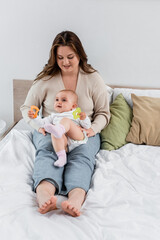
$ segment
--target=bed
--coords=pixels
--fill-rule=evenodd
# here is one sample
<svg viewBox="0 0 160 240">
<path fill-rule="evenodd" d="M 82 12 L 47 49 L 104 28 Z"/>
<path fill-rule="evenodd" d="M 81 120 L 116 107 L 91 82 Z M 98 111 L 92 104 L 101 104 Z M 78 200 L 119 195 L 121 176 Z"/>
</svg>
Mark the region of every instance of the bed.
<svg viewBox="0 0 160 240">
<path fill-rule="evenodd" d="M 160 99 L 160 89 L 138 89 L 113 86 L 110 87 L 106 86 L 110 103 L 112 108 L 112 115 L 116 117 L 117 111 L 115 101 L 119 95 L 128 104 L 130 113 L 130 122 L 123 125 L 130 124 L 128 130 L 121 129 L 122 121 L 115 126 L 113 122 L 113 128 L 119 131 L 115 140 L 109 137 L 108 128 L 102 133 L 103 147 L 96 157 L 96 166 L 91 185 L 85 202 L 82 207 L 82 213 L 80 217 L 74 218 L 61 211 L 60 204 L 66 197 L 58 196 L 58 209 L 49 213 L 42 215 L 37 211 L 38 207 L 35 194 L 32 190 L 32 176 L 34 161 L 35 149 L 32 143 L 32 129 L 22 119 L 19 109 L 25 98 L 32 81 L 26 80 L 13 80 L 14 112 L 14 126 L 4 138 L 0 142 L 0 239 L 5 240 L 69 240 L 160 240 L 160 149 L 159 145 L 148 143 L 133 143 L 134 140 L 126 142 L 126 137 L 129 133 L 133 122 L 134 114 L 134 105 L 132 100 L 133 94 L 139 97 L 146 96 L 152 99 Z M 121 133 L 123 135 L 120 144 L 119 141 L 113 150 L 114 146 Z M 149 134 L 152 134 L 155 130 L 153 125 Z M 160 108 L 158 114 L 152 113 L 155 117 L 160 116 Z M 156 125 L 156 134 L 160 132 Z M 120 114 L 124 114 L 122 108 Z M 127 120 L 126 114 L 123 120 Z M 118 119 L 122 117 L 118 114 Z M 113 132 L 112 125 L 110 131 Z"/>
</svg>

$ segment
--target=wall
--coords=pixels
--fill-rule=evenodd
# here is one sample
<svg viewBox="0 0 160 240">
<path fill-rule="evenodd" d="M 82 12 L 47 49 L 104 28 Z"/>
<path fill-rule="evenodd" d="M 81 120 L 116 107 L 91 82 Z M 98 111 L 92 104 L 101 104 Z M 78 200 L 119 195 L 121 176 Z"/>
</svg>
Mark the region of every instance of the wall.
<svg viewBox="0 0 160 240">
<path fill-rule="evenodd" d="M 160 87 L 159 79 L 160 75 L 160 32 L 159 28 L 160 18 L 160 1 L 152 0 L 56 0 L 0 0 L 0 32 L 1 30 L 0 44 L 0 118 L 4 119 L 8 125 L 12 123 L 13 119 L 12 98 L 12 79 L 34 79 L 48 60 L 49 52 L 53 39 L 57 33 L 63 30 L 70 30 L 75 32 L 80 38 L 88 55 L 89 61 L 100 73 L 106 83 L 133 86 Z"/>
</svg>

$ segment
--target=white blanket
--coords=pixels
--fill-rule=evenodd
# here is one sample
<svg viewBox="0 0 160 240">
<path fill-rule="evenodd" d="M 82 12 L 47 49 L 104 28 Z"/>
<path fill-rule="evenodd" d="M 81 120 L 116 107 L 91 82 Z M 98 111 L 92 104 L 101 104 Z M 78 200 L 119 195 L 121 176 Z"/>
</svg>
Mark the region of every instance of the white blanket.
<svg viewBox="0 0 160 240">
<path fill-rule="evenodd" d="M 87 194 L 87 198 L 82 208 L 82 216 L 74 218 L 66 214 L 60 209 L 41 215 L 37 210 L 36 196 L 32 189 L 32 177 L 34 161 L 35 149 L 31 141 L 31 132 L 12 130 L 5 140 L 0 143 L 0 240 L 86 240 L 160 240 L 160 147 L 143 146 L 139 146 L 132 144 L 128 144 L 120 149 L 112 152 L 101 150 L 97 156 L 95 173 L 93 177 L 91 188 Z M 58 196 L 59 205 L 65 197 Z"/>
</svg>

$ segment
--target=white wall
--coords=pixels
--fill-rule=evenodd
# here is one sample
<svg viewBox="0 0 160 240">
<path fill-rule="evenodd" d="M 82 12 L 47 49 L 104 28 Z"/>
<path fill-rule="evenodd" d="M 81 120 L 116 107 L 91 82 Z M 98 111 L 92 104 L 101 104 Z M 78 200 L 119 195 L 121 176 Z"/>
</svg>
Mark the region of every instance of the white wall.
<svg viewBox="0 0 160 240">
<path fill-rule="evenodd" d="M 150 0 L 56 0 L 0 0 L 0 118 L 4 119 L 8 125 L 12 123 L 13 119 L 12 98 L 12 79 L 34 79 L 48 60 L 49 53 L 52 42 L 56 34 L 64 30 L 70 30 L 75 32 L 80 38 L 88 55 L 89 61 L 100 73 L 106 83 L 133 86 L 160 87 L 160 26 L 160 0 Z"/>
</svg>

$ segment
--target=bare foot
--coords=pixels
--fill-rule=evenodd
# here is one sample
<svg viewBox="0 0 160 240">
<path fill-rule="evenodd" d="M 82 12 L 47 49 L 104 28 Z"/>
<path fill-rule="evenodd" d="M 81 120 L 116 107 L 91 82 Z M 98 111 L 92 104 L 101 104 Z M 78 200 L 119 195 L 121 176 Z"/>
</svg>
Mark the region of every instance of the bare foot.
<svg viewBox="0 0 160 240">
<path fill-rule="evenodd" d="M 41 205 L 38 210 L 41 214 L 44 214 L 48 212 L 56 209 L 57 208 L 56 205 L 57 198 L 55 196 L 51 196 L 49 200 L 45 202 L 43 202 L 45 203 Z"/>
<path fill-rule="evenodd" d="M 61 203 L 62 208 L 65 212 L 74 217 L 76 217 L 80 216 L 81 213 L 80 213 L 79 209 L 75 207 L 70 203 L 68 202 L 70 201 L 65 201 Z"/>
<path fill-rule="evenodd" d="M 55 186 L 49 182 L 48 182 L 44 180 L 37 186 L 36 191 L 37 195 L 37 199 L 39 207 L 38 211 L 42 214 L 44 214 L 52 210 L 56 209 L 56 203 L 57 199 L 54 195 L 56 190 Z"/>
</svg>

